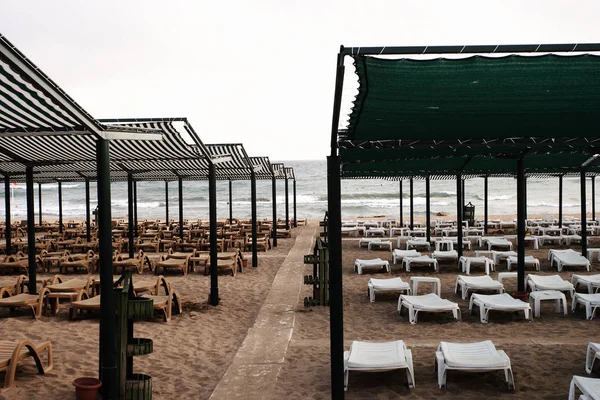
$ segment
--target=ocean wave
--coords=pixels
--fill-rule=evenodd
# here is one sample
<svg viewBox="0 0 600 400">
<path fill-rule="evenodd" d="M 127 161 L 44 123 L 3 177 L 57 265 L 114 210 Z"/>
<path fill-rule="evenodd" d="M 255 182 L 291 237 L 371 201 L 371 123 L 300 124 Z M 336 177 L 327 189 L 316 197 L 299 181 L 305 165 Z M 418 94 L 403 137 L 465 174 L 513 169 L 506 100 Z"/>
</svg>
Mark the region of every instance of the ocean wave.
<svg viewBox="0 0 600 400">
<path fill-rule="evenodd" d="M 515 197 L 515 195 L 498 195 L 494 196 L 494 195 L 489 196 L 488 194 L 488 201 L 499 200 L 507 200 L 511 199 Z M 485 200 L 485 196 L 482 194 L 478 194 L 477 193 L 476 198 L 480 200 Z"/>
</svg>

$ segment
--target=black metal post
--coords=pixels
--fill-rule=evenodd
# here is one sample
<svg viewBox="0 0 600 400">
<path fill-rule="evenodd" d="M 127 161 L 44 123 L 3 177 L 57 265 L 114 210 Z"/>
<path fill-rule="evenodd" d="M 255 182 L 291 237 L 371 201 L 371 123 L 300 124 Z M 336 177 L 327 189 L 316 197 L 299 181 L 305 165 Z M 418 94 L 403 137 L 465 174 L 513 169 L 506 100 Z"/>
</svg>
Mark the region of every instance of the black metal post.
<svg viewBox="0 0 600 400">
<path fill-rule="evenodd" d="M 461 180 L 461 189 L 462 193 L 463 205 L 464 206 L 466 202 L 465 182 L 465 180 Z"/>
<path fill-rule="evenodd" d="M 528 204 L 527 197 L 527 178 L 524 174 L 524 183 L 523 181 L 524 189 L 524 212 L 523 216 L 524 216 L 525 223 L 526 225 L 527 215 L 527 202 Z"/>
<path fill-rule="evenodd" d="M 430 226 L 431 224 L 430 198 L 430 177 L 428 176 L 427 175 L 425 185 L 426 183 L 426 238 L 427 242 L 430 242 L 431 238 Z"/>
<path fill-rule="evenodd" d="M 484 234 L 488 235 L 488 176 L 485 176 L 484 179 Z"/>
<path fill-rule="evenodd" d="M 272 215 L 273 222 L 272 227 L 273 227 L 272 231 L 273 247 L 277 247 L 277 217 L 276 194 L 277 196 L 276 189 L 276 178 L 274 175 L 272 178 L 272 199 L 273 217 Z"/>
<path fill-rule="evenodd" d="M 139 228 L 138 219 L 138 207 L 137 186 L 137 181 L 133 180 L 133 205 L 134 227 L 134 235 L 137 239 L 138 235 L 138 226 Z"/>
<path fill-rule="evenodd" d="M 582 170 L 580 175 L 581 197 L 581 249 L 583 257 L 587 257 L 587 223 L 586 219 L 587 219 L 586 201 L 587 199 L 586 192 L 585 171 Z"/>
<path fill-rule="evenodd" d="M 461 186 L 462 179 L 461 174 L 457 174 L 456 177 L 457 204 L 457 251 L 459 259 L 463 254 L 463 247 L 462 242 L 463 232 L 462 225 L 463 215 L 463 211 L 462 184 Z"/>
<path fill-rule="evenodd" d="M 6 238 L 6 254 L 9 255 L 12 253 L 12 242 L 11 244 L 12 238 L 11 204 L 10 193 L 10 179 L 9 175 L 5 175 L 5 182 L 4 180 L 5 188 L 5 216 L 6 232 L 5 230 Z"/>
<path fill-rule="evenodd" d="M 63 231 L 63 217 L 62 196 L 62 182 L 58 180 L 58 197 L 59 217 L 59 232 L 62 233 Z"/>
<path fill-rule="evenodd" d="M 127 179 L 128 208 L 128 223 L 129 227 L 128 234 L 128 238 L 129 246 L 128 244 L 129 253 L 129 257 L 133 259 L 135 252 L 134 235 L 134 231 L 136 227 L 134 216 L 134 187 L 133 174 L 128 172 Z"/>
<path fill-rule="evenodd" d="M 96 141 L 97 175 L 98 217 L 99 265 L 101 288 L 100 325 L 99 345 L 100 355 L 99 359 L 100 375 L 102 382 L 102 399 L 114 399 L 118 398 L 117 385 L 116 348 L 116 302 L 113 287 L 112 246 L 110 167 L 109 141 L 100 139 Z"/>
<path fill-rule="evenodd" d="M 403 227 L 403 192 L 402 181 L 400 178 L 399 183 L 399 212 L 400 216 L 399 225 L 401 227 Z"/>
<path fill-rule="evenodd" d="M 34 198 L 33 166 L 26 166 L 26 180 L 27 214 L 27 236 L 28 258 L 28 271 L 29 279 L 28 288 L 30 294 L 37 294 L 36 283 L 37 279 L 36 276 L 36 263 L 35 240 L 35 221 Z"/>
<path fill-rule="evenodd" d="M 410 191 L 410 226 L 411 232 L 414 228 L 414 193 L 413 182 L 413 178 L 410 178 Z"/>
<path fill-rule="evenodd" d="M 90 196 L 90 183 L 89 179 L 85 179 L 85 183 L 86 205 L 86 241 L 91 241 L 91 217 Z"/>
<path fill-rule="evenodd" d="M 286 216 L 285 225 L 285 229 L 288 230 L 290 229 L 289 218 L 289 190 L 287 172 L 284 173 L 286 173 L 285 184 L 285 218 Z"/>
<path fill-rule="evenodd" d="M 591 191 L 592 191 L 591 195 L 592 201 L 591 205 L 592 209 L 592 220 L 594 220 L 596 219 L 595 200 L 595 176 L 592 176 L 591 179 Z"/>
<path fill-rule="evenodd" d="M 216 186 L 216 172 L 214 164 L 209 163 L 209 220 L 210 224 L 209 229 L 210 255 L 210 271 L 211 279 L 210 300 L 211 306 L 217 306 L 219 303 L 218 274 L 217 242 L 217 209 Z"/>
<path fill-rule="evenodd" d="M 297 204 L 296 199 L 297 201 L 296 190 L 296 180 L 294 177 L 293 184 L 293 216 L 294 214 L 293 221 L 293 226 L 295 227 L 299 226 L 297 224 Z"/>
<path fill-rule="evenodd" d="M 526 204 L 525 172 L 524 165 L 524 158 L 520 157 L 517 161 L 517 276 L 518 280 L 517 291 L 519 293 L 524 293 L 526 289 L 525 288 L 525 242 L 526 220 L 525 216 Z"/>
<path fill-rule="evenodd" d="M 166 218 L 165 222 L 167 227 L 169 227 L 169 182 L 167 181 L 165 181 L 165 218 Z"/>
<path fill-rule="evenodd" d="M 233 222 L 233 213 L 232 194 L 232 181 L 233 180 L 229 179 L 229 223 L 232 224 Z"/>
<path fill-rule="evenodd" d="M 251 204 L 252 226 L 251 228 L 252 232 L 252 267 L 258 267 L 257 244 L 257 218 L 256 195 L 256 177 L 255 172 L 252 168 L 250 171 L 251 177 Z"/>
<path fill-rule="evenodd" d="M 182 177 L 179 177 L 178 180 L 179 212 L 179 235 L 181 240 L 183 240 L 184 234 L 183 204 L 183 182 Z M 216 218 L 215 220 L 215 249 L 216 247 Z M 210 187 L 209 188 L 209 197 L 210 195 Z M 216 204 L 216 197 L 215 199 L 215 206 Z M 212 235 L 210 239 L 212 242 Z M 209 213 L 210 211 L 210 205 L 209 206 Z M 210 186 L 210 180 L 208 185 Z M 210 228 L 212 230 L 212 224 Z M 216 188 L 215 191 L 216 194 Z M 211 246 L 212 249 L 212 243 Z M 216 186 L 216 181 L 215 184 Z M 215 213 L 216 215 L 216 210 Z M 209 202 L 210 203 L 210 199 Z"/>
<path fill-rule="evenodd" d="M 43 223 L 42 214 L 43 216 L 42 209 L 42 184 L 40 183 L 38 183 L 38 206 L 39 210 L 38 219 L 40 227 L 41 227 Z"/>
<path fill-rule="evenodd" d="M 563 175 L 559 175 L 559 211 L 558 224 L 559 228 L 562 228 L 563 222 Z"/>
</svg>

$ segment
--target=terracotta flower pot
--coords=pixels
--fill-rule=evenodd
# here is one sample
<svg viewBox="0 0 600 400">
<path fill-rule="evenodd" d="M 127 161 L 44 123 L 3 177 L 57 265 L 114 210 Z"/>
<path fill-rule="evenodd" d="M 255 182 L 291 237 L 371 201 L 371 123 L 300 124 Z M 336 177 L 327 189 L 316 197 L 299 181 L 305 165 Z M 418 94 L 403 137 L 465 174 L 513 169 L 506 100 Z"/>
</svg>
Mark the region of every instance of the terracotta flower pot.
<svg viewBox="0 0 600 400">
<path fill-rule="evenodd" d="M 81 377 L 74 380 L 73 384 L 76 390 L 76 400 L 96 400 L 98 395 L 99 390 L 103 383 L 98 379 L 90 377 Z"/>
</svg>

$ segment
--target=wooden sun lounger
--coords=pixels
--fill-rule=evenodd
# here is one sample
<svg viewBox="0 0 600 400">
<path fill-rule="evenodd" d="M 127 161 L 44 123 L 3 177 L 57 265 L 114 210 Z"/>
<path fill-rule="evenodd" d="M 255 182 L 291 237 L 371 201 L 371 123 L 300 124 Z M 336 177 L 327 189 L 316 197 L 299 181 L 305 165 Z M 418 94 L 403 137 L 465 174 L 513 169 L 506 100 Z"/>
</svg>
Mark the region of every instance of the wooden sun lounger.
<svg viewBox="0 0 600 400">
<path fill-rule="evenodd" d="M 159 269 L 161 266 L 165 272 L 169 269 L 177 269 L 182 270 L 183 274 L 187 276 L 188 270 L 189 260 L 189 256 L 183 259 L 181 258 L 168 258 L 165 260 L 159 260 L 156 264 L 154 273 L 158 275 Z"/>
<path fill-rule="evenodd" d="M 119 254 L 116 255 L 113 261 L 113 268 L 115 273 L 117 273 L 118 269 L 121 268 L 121 273 L 126 270 L 130 270 L 135 271 L 139 274 L 143 273 L 145 263 L 147 265 L 149 270 L 152 271 L 152 263 L 147 255 L 145 255 L 143 250 L 139 250 L 136 256 L 132 258 L 125 259 Z"/>
<path fill-rule="evenodd" d="M 175 310 L 176 314 L 182 314 L 182 303 L 179 296 L 171 287 L 170 283 L 161 275 L 157 279 L 153 294 L 145 294 L 141 297 L 152 298 L 154 310 L 158 310 L 163 312 L 164 321 L 169 322 L 171 318 L 173 306 L 175 306 Z M 160 290 L 161 286 L 164 290 L 165 295 L 160 295 Z"/>
<path fill-rule="evenodd" d="M 0 307 L 3 307 L 13 309 L 19 307 L 30 307 L 33 313 L 35 319 L 39 318 L 42 314 L 44 303 L 45 297 L 49 292 L 48 288 L 44 288 L 40 293 L 35 295 L 33 294 L 24 293 L 18 294 L 1 299 L 0 300 Z"/>
<path fill-rule="evenodd" d="M 67 256 L 64 260 L 59 262 L 59 272 L 62 273 L 63 269 L 66 274 L 69 268 L 73 268 L 74 273 L 79 268 L 85 268 L 87 273 L 91 273 L 91 267 L 94 253 L 91 249 L 84 254 L 76 255 L 78 254 L 71 254 Z"/>
<path fill-rule="evenodd" d="M 7 280 L 0 282 L 0 299 L 6 297 L 13 296 L 20 293 L 22 288 L 24 284 L 24 281 L 29 278 L 25 275 L 20 275 L 15 282 L 14 277 Z"/>
<path fill-rule="evenodd" d="M 50 303 L 51 311 L 51 315 L 56 315 L 60 305 L 60 299 L 67 299 L 70 301 L 76 300 L 81 290 L 82 290 L 89 294 L 93 288 L 95 278 L 91 277 L 86 280 L 82 279 L 72 279 L 68 281 L 63 281 L 63 279 L 60 275 L 56 275 L 53 279 L 50 285 L 47 286 L 50 292 L 47 296 L 46 300 L 46 304 Z"/>
<path fill-rule="evenodd" d="M 40 374 L 44 374 L 53 369 L 53 354 L 52 345 L 50 341 L 35 344 L 28 340 L 23 340 L 17 342 L 2 340 L 0 343 L 0 372 L 5 371 L 5 380 L 4 387 L 0 388 L 0 393 L 12 388 L 15 384 L 14 379 L 18 363 L 30 357 L 33 358 Z M 47 350 L 47 362 L 45 367 L 43 363 L 41 355 L 44 350 Z"/>
<path fill-rule="evenodd" d="M 82 310 L 91 311 L 100 311 L 100 304 L 101 294 L 93 297 L 89 297 L 89 294 L 86 293 L 85 290 L 81 290 L 78 294 L 76 300 L 71 302 L 69 313 L 69 318 L 70 320 L 74 318 L 78 311 L 84 311 Z"/>
</svg>

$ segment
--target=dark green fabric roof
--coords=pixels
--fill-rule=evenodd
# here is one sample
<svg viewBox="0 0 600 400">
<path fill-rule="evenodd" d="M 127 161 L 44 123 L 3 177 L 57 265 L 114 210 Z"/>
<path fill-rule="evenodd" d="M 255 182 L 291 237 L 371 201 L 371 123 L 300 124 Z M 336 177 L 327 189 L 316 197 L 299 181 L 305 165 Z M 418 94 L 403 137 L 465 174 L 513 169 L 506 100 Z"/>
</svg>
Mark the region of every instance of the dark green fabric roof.
<svg viewBox="0 0 600 400">
<path fill-rule="evenodd" d="M 460 59 L 444 59 L 422 60 L 407 59 L 393 60 L 362 56 L 353 56 L 360 87 L 351 115 L 347 134 L 341 137 L 352 140 L 407 140 L 422 139 L 431 140 L 529 137 L 600 136 L 596 124 L 600 117 L 600 57 L 590 55 L 570 56 L 513 56 L 495 58 L 479 56 Z"/>
</svg>

